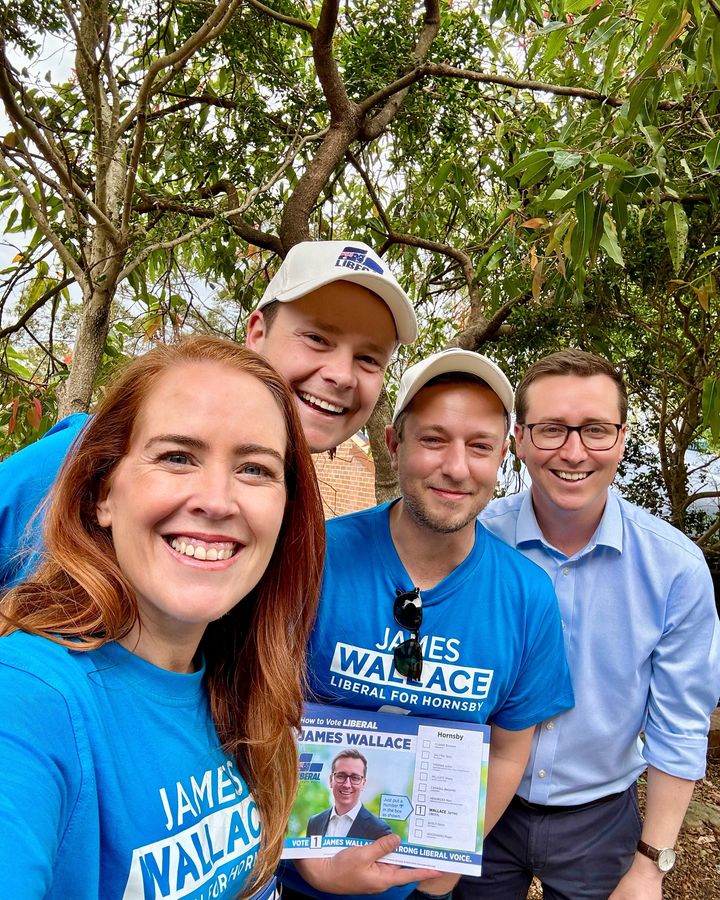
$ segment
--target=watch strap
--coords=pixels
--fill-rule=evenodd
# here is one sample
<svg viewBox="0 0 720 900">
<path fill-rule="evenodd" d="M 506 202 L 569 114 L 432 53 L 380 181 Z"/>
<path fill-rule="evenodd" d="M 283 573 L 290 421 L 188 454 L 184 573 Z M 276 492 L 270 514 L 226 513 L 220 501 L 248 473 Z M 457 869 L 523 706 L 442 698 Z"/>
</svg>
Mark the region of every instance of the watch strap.
<svg viewBox="0 0 720 900">
<path fill-rule="evenodd" d="M 661 872 L 665 873 L 671 870 L 675 863 L 675 852 L 673 848 L 656 848 L 639 839 L 636 850 L 653 861 Z"/>
</svg>

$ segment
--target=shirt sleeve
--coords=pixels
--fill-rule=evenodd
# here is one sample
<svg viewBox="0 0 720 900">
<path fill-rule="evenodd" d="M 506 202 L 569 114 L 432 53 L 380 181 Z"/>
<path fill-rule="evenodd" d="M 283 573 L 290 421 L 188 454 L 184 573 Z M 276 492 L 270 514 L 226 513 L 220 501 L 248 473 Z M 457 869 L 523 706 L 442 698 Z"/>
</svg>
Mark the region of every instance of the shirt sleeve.
<svg viewBox="0 0 720 900">
<path fill-rule="evenodd" d="M 674 580 L 668 601 L 663 635 L 653 651 L 643 754 L 649 764 L 665 773 L 690 780 L 701 778 L 705 772 L 710 715 L 717 705 L 720 692 L 720 631 L 711 576 L 705 560 L 697 559 L 694 566 L 683 567 Z"/>
<path fill-rule="evenodd" d="M 491 719 L 492 723 L 509 730 L 522 730 L 572 708 L 575 702 L 565 650 L 562 625 L 556 596 L 548 577 L 544 576 L 535 596 L 531 600 L 534 614 L 526 629 L 526 644 L 521 667 L 506 701 Z"/>
<path fill-rule="evenodd" d="M 30 674 L 5 664 L 0 665 L 0 773 L 0 896 L 23 900 L 35 900 L 46 895 L 52 887 L 54 862 L 79 793 L 80 781 L 80 765 L 69 711 L 63 697 L 56 690 Z"/>
<path fill-rule="evenodd" d="M 0 591 L 17 581 L 35 565 L 40 544 L 41 521 L 37 519 L 28 527 L 37 508 L 49 492 L 71 445 L 89 418 L 84 414 L 75 414 L 65 418 L 39 440 L 14 454 L 0 464 Z"/>
</svg>

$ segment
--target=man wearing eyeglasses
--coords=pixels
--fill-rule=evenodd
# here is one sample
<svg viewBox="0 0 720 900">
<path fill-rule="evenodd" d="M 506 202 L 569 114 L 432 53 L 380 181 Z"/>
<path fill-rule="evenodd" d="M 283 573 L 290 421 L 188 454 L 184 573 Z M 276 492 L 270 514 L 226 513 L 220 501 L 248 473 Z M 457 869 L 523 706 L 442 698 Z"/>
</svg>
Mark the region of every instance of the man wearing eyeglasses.
<svg viewBox="0 0 720 900">
<path fill-rule="evenodd" d="M 663 877 L 674 864 L 674 844 L 697 779 L 704 776 L 709 718 L 720 691 L 720 648 L 712 582 L 701 551 L 679 531 L 609 491 L 624 450 L 628 396 L 621 376 L 605 358 L 570 349 L 541 359 L 529 369 L 517 390 L 515 437 L 518 456 L 524 461 L 533 482 L 530 491 L 493 502 L 482 516 L 484 526 L 544 568 L 555 583 L 576 699 L 576 708 L 544 720 L 537 729 L 528 766 L 517 795 L 485 843 L 482 879 L 463 878 L 453 895 L 461 900 L 502 900 L 525 897 L 534 874 L 541 878 L 545 898 L 576 900 L 660 900 Z M 647 800 L 644 823 L 639 818 L 635 786 L 637 777 L 647 768 Z"/>
<path fill-rule="evenodd" d="M 352 748 L 340 752 L 332 761 L 330 783 L 334 803 L 332 807 L 311 817 L 308 821 L 306 832 L 307 836 L 321 835 L 331 837 L 347 837 L 373 840 L 392 833 L 392 830 L 385 821 L 372 814 L 361 802 L 361 795 L 366 783 L 367 775 L 367 760 L 363 754 Z"/>
<path fill-rule="evenodd" d="M 573 702 L 556 599 L 546 573 L 485 530 L 476 517 L 493 495 L 499 466 L 508 448 L 507 433 L 513 402 L 512 386 L 491 359 L 456 348 L 433 355 L 410 368 L 402 378 L 392 422 L 385 435 L 402 494 L 396 501 L 327 522 L 328 544 L 320 608 L 309 650 L 310 687 L 320 701 L 372 711 L 383 709 L 415 715 L 491 724 L 491 737 L 485 827 L 488 832 L 514 794 L 526 765 L 535 724 L 570 708 Z M 346 891 L 316 871 L 323 860 L 301 860 L 297 866 L 314 886 L 298 879 L 298 872 L 289 866 L 281 877 L 289 900 L 308 894 L 328 900 L 331 892 L 345 896 L 363 893 L 349 883 Z M 429 893 L 437 896 L 452 888 L 456 875 L 427 883 Z M 412 885 L 380 895 L 400 899 L 410 894 Z"/>
</svg>

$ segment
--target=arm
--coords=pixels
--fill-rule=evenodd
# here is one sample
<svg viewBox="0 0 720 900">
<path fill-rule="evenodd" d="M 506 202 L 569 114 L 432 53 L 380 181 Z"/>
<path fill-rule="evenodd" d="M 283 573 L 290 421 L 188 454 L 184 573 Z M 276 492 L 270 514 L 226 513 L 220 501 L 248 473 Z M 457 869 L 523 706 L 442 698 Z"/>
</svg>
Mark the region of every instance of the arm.
<svg viewBox="0 0 720 900">
<path fill-rule="evenodd" d="M 488 834 L 502 815 L 516 791 L 528 762 L 535 726 L 518 731 L 508 730 L 492 724 L 491 732 L 486 809 L 484 825 L 484 835 Z"/>
<path fill-rule="evenodd" d="M 674 846 L 693 792 L 694 782 L 669 775 L 651 766 L 648 770 L 647 779 L 646 812 L 641 837 L 644 842 L 658 849 Z M 640 853 L 636 853 L 632 865 L 611 895 L 610 900 L 659 900 L 662 896 L 662 880 L 664 876 L 653 861 Z"/>
<path fill-rule="evenodd" d="M 702 776 L 705 766 L 709 717 L 716 704 L 720 682 L 720 635 L 710 574 L 704 561 L 700 560 L 693 569 L 683 569 L 678 573 L 667 603 L 665 630 L 653 652 L 643 754 L 648 762 L 646 811 L 641 840 L 658 849 L 674 845 L 692 795 L 695 779 Z M 659 900 L 662 896 L 662 875 L 653 861 L 636 852 L 632 865 L 611 896 L 611 900 Z"/>
<path fill-rule="evenodd" d="M 62 698 L 53 690 L 31 675 L 0 663 L 0 770 L 3 774 L 0 790 L 0 896 L 22 898 L 44 897 L 52 888 L 56 855 L 65 833 L 69 811 L 73 808 L 80 780 L 77 764 L 77 751 L 67 709 Z"/>
<path fill-rule="evenodd" d="M 20 578 L 23 573 L 33 567 L 40 544 L 40 520 L 32 521 L 32 529 L 28 527 L 38 506 L 44 500 L 54 483 L 61 465 L 72 443 L 88 419 L 85 414 L 75 414 L 65 418 L 41 439 L 15 453 L 0 464 L 0 590 L 9 586 Z"/>
</svg>

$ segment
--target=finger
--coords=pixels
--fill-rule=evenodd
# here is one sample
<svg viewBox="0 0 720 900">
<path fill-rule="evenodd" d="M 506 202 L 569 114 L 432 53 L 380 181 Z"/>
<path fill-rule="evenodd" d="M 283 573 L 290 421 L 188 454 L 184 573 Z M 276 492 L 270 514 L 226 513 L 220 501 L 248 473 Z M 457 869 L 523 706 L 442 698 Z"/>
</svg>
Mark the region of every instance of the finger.
<svg viewBox="0 0 720 900">
<path fill-rule="evenodd" d="M 412 868 L 395 864 L 383 864 L 383 868 L 391 869 L 383 879 L 386 883 L 387 887 L 393 887 L 405 885 L 411 883 L 435 879 L 446 873 L 431 869 L 417 868 Z"/>
</svg>

